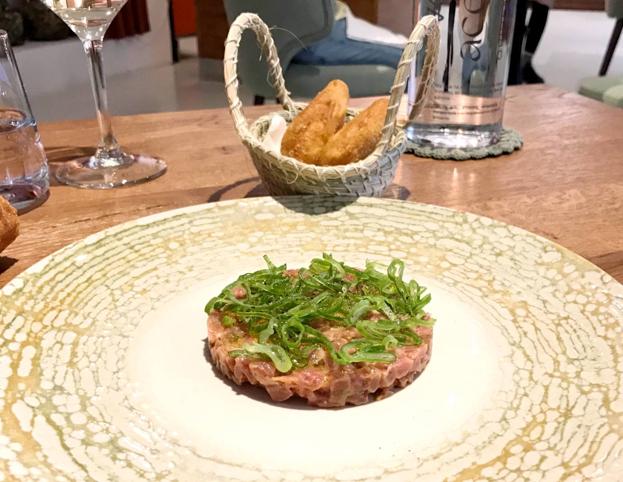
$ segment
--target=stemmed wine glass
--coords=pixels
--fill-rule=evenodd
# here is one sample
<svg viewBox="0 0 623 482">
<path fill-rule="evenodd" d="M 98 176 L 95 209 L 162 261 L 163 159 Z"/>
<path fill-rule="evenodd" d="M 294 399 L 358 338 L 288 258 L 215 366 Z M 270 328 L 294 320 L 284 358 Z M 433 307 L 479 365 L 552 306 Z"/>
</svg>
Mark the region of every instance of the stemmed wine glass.
<svg viewBox="0 0 623 482">
<path fill-rule="evenodd" d="M 84 188 L 112 188 L 147 181 L 163 174 L 166 168 L 164 161 L 150 156 L 124 153 L 113 134 L 110 115 L 108 111 L 107 95 L 102 60 L 103 38 L 111 22 L 127 0 L 40 0 L 58 15 L 75 33 L 83 43 L 84 50 L 89 60 L 92 88 L 97 110 L 97 117 L 100 130 L 100 141 L 93 156 L 77 159 L 63 164 L 57 171 L 56 175 L 59 181 L 66 184 Z"/>
</svg>

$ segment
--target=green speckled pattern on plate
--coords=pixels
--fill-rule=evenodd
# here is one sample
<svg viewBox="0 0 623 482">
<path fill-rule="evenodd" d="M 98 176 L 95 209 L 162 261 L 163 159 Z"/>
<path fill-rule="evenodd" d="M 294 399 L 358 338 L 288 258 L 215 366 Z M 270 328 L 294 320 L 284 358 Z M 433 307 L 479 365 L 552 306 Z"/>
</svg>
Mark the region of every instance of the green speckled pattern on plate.
<svg viewBox="0 0 623 482">
<path fill-rule="evenodd" d="M 576 254 L 522 230 L 485 218 L 432 206 L 390 200 L 295 197 L 282 199 L 262 198 L 210 204 L 159 214 L 98 233 L 49 256 L 3 287 L 0 296 L 2 343 L 0 349 L 0 479 L 9 480 L 549 480 L 623 479 L 623 286 Z M 262 266 L 262 254 L 293 267 L 325 251 L 354 264 L 399 257 L 405 260 L 410 275 L 429 287 L 433 296 L 431 311 L 437 319 L 431 364 L 414 383 L 390 398 L 359 407 L 325 410 L 270 403 L 227 384 L 214 373 L 204 356 L 205 302 L 239 274 Z"/>
</svg>

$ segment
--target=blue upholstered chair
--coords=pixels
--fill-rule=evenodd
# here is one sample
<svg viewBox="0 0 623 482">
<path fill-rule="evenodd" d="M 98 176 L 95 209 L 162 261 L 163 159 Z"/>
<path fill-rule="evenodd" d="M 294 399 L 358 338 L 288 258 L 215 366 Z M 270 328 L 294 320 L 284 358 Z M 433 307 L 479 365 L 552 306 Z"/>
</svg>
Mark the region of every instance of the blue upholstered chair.
<svg viewBox="0 0 623 482">
<path fill-rule="evenodd" d="M 396 69 L 381 65 L 308 65 L 293 63 L 292 59 L 303 47 L 326 37 L 331 33 L 335 20 L 335 5 L 333 0 L 223 0 L 229 24 L 242 12 L 252 12 L 258 14 L 270 28 L 276 45 L 284 75 L 286 86 L 294 97 L 312 97 L 332 79 L 340 79 L 348 84 L 351 97 L 359 97 L 388 94 L 394 79 Z M 267 67 L 265 62 L 260 60 L 260 52 L 252 32 L 246 31 L 241 44 L 238 66 L 238 71 L 241 81 L 254 95 L 256 104 L 263 103 L 264 98 L 271 98 L 276 95 L 267 79 Z"/>
</svg>

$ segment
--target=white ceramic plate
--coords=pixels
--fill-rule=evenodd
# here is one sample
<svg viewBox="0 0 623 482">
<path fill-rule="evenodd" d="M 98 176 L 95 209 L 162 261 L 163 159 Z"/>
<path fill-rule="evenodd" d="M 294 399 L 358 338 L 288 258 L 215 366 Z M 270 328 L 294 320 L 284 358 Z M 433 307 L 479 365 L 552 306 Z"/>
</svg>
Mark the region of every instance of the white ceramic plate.
<svg viewBox="0 0 623 482">
<path fill-rule="evenodd" d="M 385 480 L 621 480 L 623 476 L 623 287 L 579 256 L 525 231 L 487 219 L 437 207 L 389 200 L 317 198 L 256 199 L 198 206 L 152 216 L 96 234 L 43 260 L 1 289 L 0 316 L 3 337 L 0 352 L 0 470 L 7 479 L 42 480 L 352 480 L 381 478 Z M 205 302 L 240 274 L 263 266 L 262 254 L 295 267 L 326 251 L 356 266 L 370 259 L 388 262 L 394 256 L 405 260 L 409 274 L 428 287 L 434 297 L 429 309 L 436 318 L 432 361 L 416 382 L 386 400 L 338 410 L 312 409 L 301 403 L 272 404 L 260 390 L 236 388 L 217 377 L 203 353 L 206 330 Z"/>
</svg>

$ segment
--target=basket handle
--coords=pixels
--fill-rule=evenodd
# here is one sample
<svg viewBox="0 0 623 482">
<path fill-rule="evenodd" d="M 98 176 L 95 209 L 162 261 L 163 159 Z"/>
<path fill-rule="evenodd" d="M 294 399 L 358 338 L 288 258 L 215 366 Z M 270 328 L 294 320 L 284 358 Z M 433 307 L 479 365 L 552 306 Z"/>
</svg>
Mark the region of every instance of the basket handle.
<svg viewBox="0 0 623 482">
<path fill-rule="evenodd" d="M 262 53 L 266 57 L 269 68 L 269 76 L 272 86 L 276 89 L 277 98 L 287 111 L 295 113 L 295 107 L 286 89 L 277 51 L 268 27 L 257 14 L 247 13 L 241 13 L 231 25 L 225 44 L 224 63 L 224 75 L 226 95 L 236 129 L 243 138 L 249 138 L 250 134 L 247 120 L 242 111 L 242 103 L 238 95 L 239 83 L 237 74 L 238 52 L 243 32 L 247 29 L 253 30 Z"/>
<path fill-rule="evenodd" d="M 440 33 L 437 18 L 432 15 L 426 15 L 415 26 L 402 53 L 397 69 L 393 85 L 390 92 L 390 99 L 381 138 L 376 150 L 382 152 L 386 151 L 393 135 L 401 100 L 404 94 L 406 82 L 409 76 L 412 63 L 417 54 L 422 48 L 425 38 L 427 41 L 427 45 L 421 78 L 416 95 L 416 99 L 411 110 L 409 117 L 412 118 L 418 115 L 428 99 L 434 79 L 435 68 L 437 63 Z"/>
</svg>

